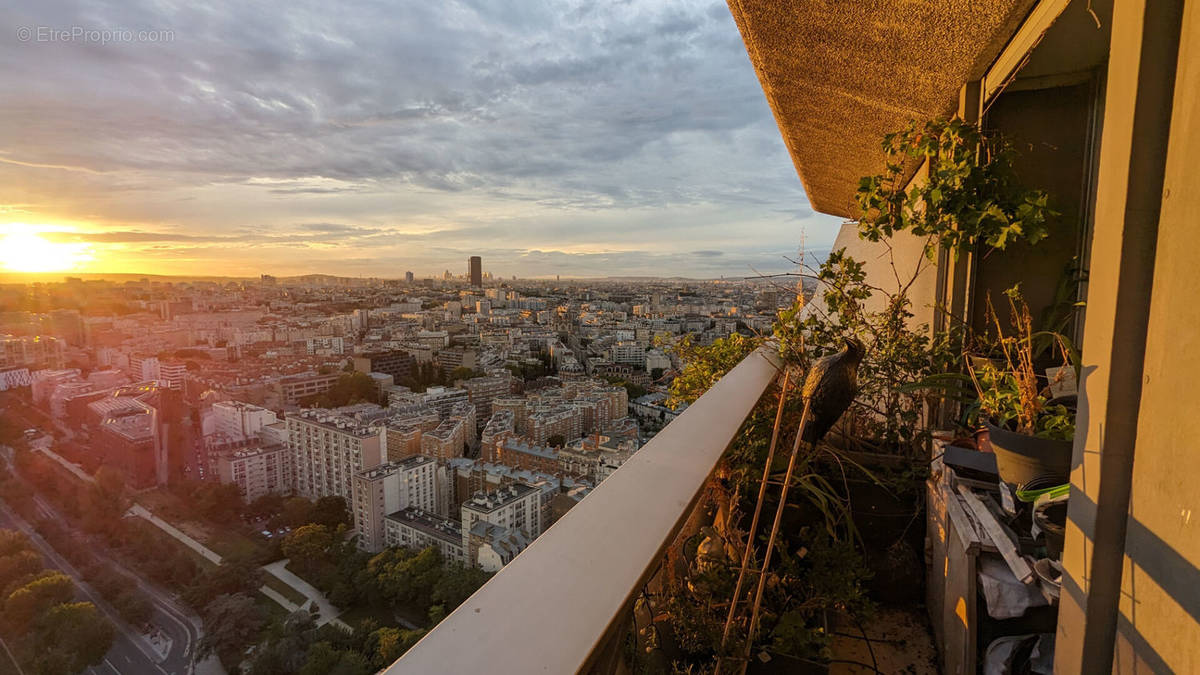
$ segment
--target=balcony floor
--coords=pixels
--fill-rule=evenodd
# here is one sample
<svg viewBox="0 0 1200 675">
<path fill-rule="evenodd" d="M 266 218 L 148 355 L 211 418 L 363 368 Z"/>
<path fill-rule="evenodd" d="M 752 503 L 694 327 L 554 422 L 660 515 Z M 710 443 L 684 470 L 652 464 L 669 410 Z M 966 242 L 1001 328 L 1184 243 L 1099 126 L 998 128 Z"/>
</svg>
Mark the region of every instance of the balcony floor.
<svg viewBox="0 0 1200 675">
<path fill-rule="evenodd" d="M 878 663 L 877 670 L 884 673 L 902 673 L 906 675 L 938 675 L 937 654 L 927 617 L 922 607 L 880 607 L 873 619 L 863 627 L 871 641 L 869 646 L 862 638 L 862 630 L 846 617 L 839 617 L 831 629 L 835 634 L 830 644 L 832 657 L 835 661 L 830 668 L 831 675 L 857 675 L 873 672 L 872 650 Z M 860 666 L 844 662 L 858 662 L 868 667 Z"/>
</svg>

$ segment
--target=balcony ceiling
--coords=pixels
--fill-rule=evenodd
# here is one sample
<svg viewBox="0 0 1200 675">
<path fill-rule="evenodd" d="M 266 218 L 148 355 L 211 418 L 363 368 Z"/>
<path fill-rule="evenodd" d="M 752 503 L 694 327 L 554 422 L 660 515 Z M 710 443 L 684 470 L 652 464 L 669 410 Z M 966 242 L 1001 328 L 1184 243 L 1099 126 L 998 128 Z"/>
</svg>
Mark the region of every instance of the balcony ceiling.
<svg viewBox="0 0 1200 675">
<path fill-rule="evenodd" d="M 883 165 L 880 144 L 883 134 L 899 129 L 911 119 L 921 120 L 955 113 L 961 84 L 980 78 L 1034 5 L 1034 0 L 875 0 L 871 1 L 819 0 L 727 0 L 785 142 L 814 209 L 826 213 L 850 218 L 854 212 L 854 193 L 860 177 L 881 172 Z"/>
</svg>

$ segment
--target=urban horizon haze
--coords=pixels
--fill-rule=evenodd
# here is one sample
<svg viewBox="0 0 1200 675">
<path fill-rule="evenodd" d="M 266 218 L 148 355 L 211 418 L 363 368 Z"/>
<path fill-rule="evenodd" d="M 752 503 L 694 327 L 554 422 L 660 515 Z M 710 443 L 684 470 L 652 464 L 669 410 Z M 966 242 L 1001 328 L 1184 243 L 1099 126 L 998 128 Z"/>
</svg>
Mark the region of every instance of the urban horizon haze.
<svg viewBox="0 0 1200 675">
<path fill-rule="evenodd" d="M 708 278 L 783 271 L 806 229 L 811 248 L 829 248 L 838 221 L 811 212 L 725 3 L 531 4 L 454 3 L 329 13 L 324 5 L 273 7 L 102 3 L 94 7 L 68 0 L 0 9 L 0 21 L 17 28 L 16 39 L 0 40 L 0 58 L 22 67 L 6 69 L 6 90 L 16 93 L 0 110 L 0 267 L 9 272 L 34 271 L 232 276 L 326 274 L 345 276 L 427 275 L 460 270 L 468 255 L 482 255 L 494 275 L 531 277 L 674 276 Z M 753 239 L 729 236 L 736 231 L 755 231 Z"/>
</svg>

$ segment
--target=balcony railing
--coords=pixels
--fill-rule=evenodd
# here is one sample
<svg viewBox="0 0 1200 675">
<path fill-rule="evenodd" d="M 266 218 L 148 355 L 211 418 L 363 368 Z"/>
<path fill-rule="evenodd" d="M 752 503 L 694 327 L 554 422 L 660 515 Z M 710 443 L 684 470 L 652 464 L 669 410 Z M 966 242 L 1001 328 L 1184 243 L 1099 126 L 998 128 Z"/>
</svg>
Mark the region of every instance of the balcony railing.
<svg viewBox="0 0 1200 675">
<path fill-rule="evenodd" d="M 767 347 L 751 354 L 444 620 L 386 671 L 390 675 L 440 673 L 542 673 L 611 672 L 618 669 L 620 638 L 638 592 L 659 568 L 662 555 L 684 526 L 715 467 L 750 411 L 779 373 L 779 362 Z"/>
</svg>

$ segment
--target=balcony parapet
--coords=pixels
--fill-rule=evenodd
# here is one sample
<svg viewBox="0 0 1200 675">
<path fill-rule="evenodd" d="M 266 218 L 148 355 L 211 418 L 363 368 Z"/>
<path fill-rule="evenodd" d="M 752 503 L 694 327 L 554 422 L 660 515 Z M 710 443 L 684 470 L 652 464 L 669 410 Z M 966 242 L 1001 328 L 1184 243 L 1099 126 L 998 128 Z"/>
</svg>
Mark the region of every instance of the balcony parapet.
<svg viewBox="0 0 1200 675">
<path fill-rule="evenodd" d="M 664 551 L 685 524 L 717 464 L 755 404 L 781 371 L 779 361 L 770 345 L 757 350 L 742 361 L 556 523 L 384 672 L 390 675 L 440 673 L 568 673 L 608 669 L 600 663 L 612 655 L 612 639 L 639 591 L 658 568 Z"/>
</svg>

